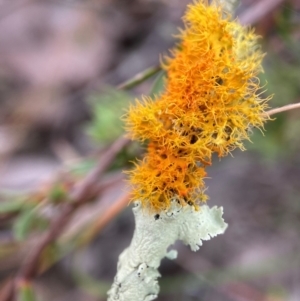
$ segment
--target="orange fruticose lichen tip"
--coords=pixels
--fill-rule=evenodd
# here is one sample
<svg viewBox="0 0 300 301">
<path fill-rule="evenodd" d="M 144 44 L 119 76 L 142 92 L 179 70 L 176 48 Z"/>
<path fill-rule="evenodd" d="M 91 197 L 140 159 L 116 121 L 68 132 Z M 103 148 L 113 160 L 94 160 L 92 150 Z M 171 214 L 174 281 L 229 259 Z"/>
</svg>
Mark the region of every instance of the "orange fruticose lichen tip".
<svg viewBox="0 0 300 301">
<path fill-rule="evenodd" d="M 164 66 L 167 76 L 164 93 L 154 101 L 149 97 L 137 102 L 130 108 L 126 118 L 127 129 L 133 138 L 143 141 L 150 141 L 144 160 L 138 164 L 134 170 L 130 171 L 130 181 L 133 186 L 133 197 L 140 200 L 144 206 L 151 210 L 158 211 L 169 208 L 171 198 L 177 198 L 182 205 L 191 205 L 195 206 L 206 198 L 203 192 L 205 188 L 204 181 L 206 166 L 211 164 L 211 156 L 215 153 L 220 157 L 225 156 L 236 148 L 243 149 L 243 140 L 249 139 L 249 131 L 254 127 L 262 128 L 263 124 L 266 119 L 263 113 L 266 108 L 269 98 L 261 99 L 259 91 L 261 91 L 260 83 L 257 77 L 262 70 L 261 63 L 263 55 L 257 42 L 258 38 L 251 29 L 245 28 L 235 21 L 230 21 L 228 14 L 224 16 L 224 12 L 216 0 L 210 5 L 205 1 L 197 1 L 189 6 L 183 19 L 185 27 L 180 33 L 180 43 L 172 52 L 172 56 L 165 59 Z"/>
</svg>

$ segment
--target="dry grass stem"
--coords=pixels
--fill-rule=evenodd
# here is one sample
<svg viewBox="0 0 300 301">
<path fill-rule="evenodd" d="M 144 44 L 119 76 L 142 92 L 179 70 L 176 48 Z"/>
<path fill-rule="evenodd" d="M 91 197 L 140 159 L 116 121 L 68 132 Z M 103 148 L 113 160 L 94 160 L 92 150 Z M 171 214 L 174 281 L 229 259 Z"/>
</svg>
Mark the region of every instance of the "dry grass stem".
<svg viewBox="0 0 300 301">
<path fill-rule="evenodd" d="M 300 103 L 296 103 L 294 104 L 290 104 L 282 107 L 276 108 L 270 110 L 265 112 L 264 115 L 267 116 L 272 116 L 272 115 L 287 111 L 293 110 L 295 109 L 299 109 L 300 107 Z"/>
</svg>

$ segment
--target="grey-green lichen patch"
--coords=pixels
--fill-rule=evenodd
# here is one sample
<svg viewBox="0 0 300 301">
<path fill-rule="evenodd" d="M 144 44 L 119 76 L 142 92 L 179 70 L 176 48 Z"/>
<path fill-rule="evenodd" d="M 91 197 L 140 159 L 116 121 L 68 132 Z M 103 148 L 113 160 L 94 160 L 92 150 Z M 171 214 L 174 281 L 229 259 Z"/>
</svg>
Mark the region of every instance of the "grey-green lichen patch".
<svg viewBox="0 0 300 301">
<path fill-rule="evenodd" d="M 211 208 L 205 205 L 201 207 L 197 212 L 193 206 L 182 206 L 176 199 L 172 200 L 170 208 L 158 214 L 151 214 L 146 210 L 142 208 L 139 201 L 135 202 L 133 210 L 135 216 L 136 226 L 134 234 L 130 246 L 123 251 L 119 257 L 116 275 L 112 286 L 108 293 L 108 301 L 149 301 L 154 299 L 158 296 L 159 288 L 157 279 L 160 275 L 158 270 L 161 260 L 165 257 L 172 259 L 176 258 L 177 254 L 175 250 L 167 251 L 167 248 L 177 240 L 181 240 L 185 244 L 190 246 L 193 251 L 197 251 L 202 244 L 202 240 L 208 240 L 212 237 L 224 233 L 227 226 L 222 217 L 223 209 L 215 207 Z"/>
<path fill-rule="evenodd" d="M 237 6 L 239 2 L 239 0 L 219 0 L 219 3 L 223 6 L 223 10 L 226 12 L 231 13 L 229 14 L 234 14 L 235 10 L 235 9 Z"/>
</svg>

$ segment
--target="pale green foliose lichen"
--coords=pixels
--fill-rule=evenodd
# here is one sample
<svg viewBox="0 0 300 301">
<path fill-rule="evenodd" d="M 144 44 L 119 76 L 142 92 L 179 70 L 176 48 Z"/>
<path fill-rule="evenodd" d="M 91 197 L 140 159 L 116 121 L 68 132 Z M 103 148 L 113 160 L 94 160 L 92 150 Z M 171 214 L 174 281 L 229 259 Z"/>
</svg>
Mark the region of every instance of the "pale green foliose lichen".
<svg viewBox="0 0 300 301">
<path fill-rule="evenodd" d="M 130 246 L 123 251 L 119 258 L 116 275 L 112 286 L 108 294 L 109 296 L 108 301 L 148 301 L 156 299 L 160 288 L 157 279 L 160 275 L 158 270 L 161 260 L 165 257 L 172 259 L 177 258 L 177 253 L 175 250 L 167 251 L 168 247 L 173 244 L 178 240 L 189 246 L 193 251 L 197 251 L 202 244 L 202 240 L 208 240 L 216 235 L 223 234 L 227 226 L 222 217 L 223 212 L 223 208 L 214 207 L 210 209 L 207 205 L 201 206 L 200 210 L 195 210 L 194 206 L 182 206 L 176 199 L 172 199 L 170 208 L 159 213 L 151 213 L 141 206 L 141 202 L 135 201 L 133 210 L 135 216 L 136 228 Z"/>
</svg>

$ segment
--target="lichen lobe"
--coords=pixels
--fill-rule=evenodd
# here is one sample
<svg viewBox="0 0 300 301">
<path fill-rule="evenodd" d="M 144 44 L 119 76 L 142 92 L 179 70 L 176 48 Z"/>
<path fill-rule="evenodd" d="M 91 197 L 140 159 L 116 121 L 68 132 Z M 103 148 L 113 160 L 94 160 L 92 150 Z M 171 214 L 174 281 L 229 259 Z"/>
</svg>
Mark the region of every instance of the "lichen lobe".
<svg viewBox="0 0 300 301">
<path fill-rule="evenodd" d="M 213 207 L 209 208 L 206 204 L 197 210 L 192 206 L 183 206 L 174 199 L 170 203 L 170 208 L 161 212 L 159 218 L 155 219 L 153 214 L 143 208 L 140 201 L 135 202 L 134 212 L 136 224 L 134 235 L 130 246 L 123 251 L 119 258 L 117 273 L 112 287 L 108 293 L 109 296 L 108 301 L 149 301 L 156 298 L 159 291 L 158 278 L 160 275 L 158 270 L 161 260 L 165 257 L 171 259 L 175 259 L 177 254 L 175 250 L 168 251 L 168 248 L 178 240 L 190 246 L 193 251 L 198 250 L 201 245 L 203 240 L 208 240 L 212 237 L 221 234 L 226 230 L 227 226 L 222 217 L 223 212 L 222 208 Z"/>
</svg>

